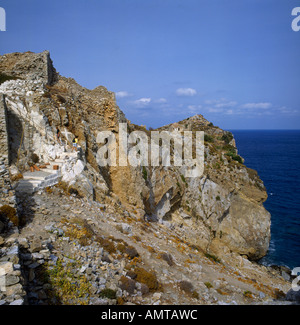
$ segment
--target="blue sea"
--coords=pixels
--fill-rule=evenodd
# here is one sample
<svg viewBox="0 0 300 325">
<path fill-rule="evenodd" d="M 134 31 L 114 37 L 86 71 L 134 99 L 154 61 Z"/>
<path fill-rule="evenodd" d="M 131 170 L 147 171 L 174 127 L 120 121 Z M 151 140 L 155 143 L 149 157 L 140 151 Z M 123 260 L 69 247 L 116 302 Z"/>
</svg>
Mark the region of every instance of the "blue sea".
<svg viewBox="0 0 300 325">
<path fill-rule="evenodd" d="M 245 165 L 256 170 L 263 181 L 267 190 L 268 198 L 264 205 L 267 210 L 271 213 L 271 239 L 268 253 L 260 262 L 266 265 L 285 265 L 292 269 L 300 266 L 300 130 L 231 130 L 234 136 L 239 153 L 245 160 Z"/>
</svg>

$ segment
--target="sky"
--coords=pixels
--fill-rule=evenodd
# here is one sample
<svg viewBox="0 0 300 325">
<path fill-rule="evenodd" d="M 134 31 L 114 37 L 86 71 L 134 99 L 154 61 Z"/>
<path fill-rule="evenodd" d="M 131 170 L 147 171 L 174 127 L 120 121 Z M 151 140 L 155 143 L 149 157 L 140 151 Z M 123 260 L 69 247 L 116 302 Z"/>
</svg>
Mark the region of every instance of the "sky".
<svg viewBox="0 0 300 325">
<path fill-rule="evenodd" d="M 292 16 L 292 10 L 300 5 L 299 0 L 78 0 L 0 0 L 0 7 L 4 8 L 6 15 L 6 31 L 0 31 L 0 54 L 29 51 L 38 52 L 49 50 L 56 69 L 62 76 L 74 78 L 79 84 L 89 89 L 102 85 L 116 94 L 117 104 L 131 122 L 153 128 L 182 120 L 199 113 L 214 124 L 224 129 L 300 129 L 300 32 L 292 30 L 292 21 L 298 16 Z"/>
</svg>

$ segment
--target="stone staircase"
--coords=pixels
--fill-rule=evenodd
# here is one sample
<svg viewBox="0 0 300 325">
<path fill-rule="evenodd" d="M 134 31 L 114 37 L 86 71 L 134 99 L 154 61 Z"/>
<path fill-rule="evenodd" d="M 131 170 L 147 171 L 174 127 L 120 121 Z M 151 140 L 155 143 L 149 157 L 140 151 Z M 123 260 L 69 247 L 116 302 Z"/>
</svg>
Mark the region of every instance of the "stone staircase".
<svg viewBox="0 0 300 325">
<path fill-rule="evenodd" d="M 78 152 L 65 152 L 60 155 L 60 157 L 55 159 L 54 161 L 50 161 L 46 166 L 47 167 L 39 170 L 41 171 L 36 171 L 32 172 L 28 171 L 23 174 L 23 179 L 20 180 L 15 190 L 20 193 L 26 193 L 31 194 L 39 190 L 47 187 L 52 186 L 58 183 L 62 176 L 61 173 L 61 168 L 66 161 L 66 159 L 73 157 L 78 158 Z M 52 166 L 58 166 L 58 170 L 54 170 Z"/>
</svg>

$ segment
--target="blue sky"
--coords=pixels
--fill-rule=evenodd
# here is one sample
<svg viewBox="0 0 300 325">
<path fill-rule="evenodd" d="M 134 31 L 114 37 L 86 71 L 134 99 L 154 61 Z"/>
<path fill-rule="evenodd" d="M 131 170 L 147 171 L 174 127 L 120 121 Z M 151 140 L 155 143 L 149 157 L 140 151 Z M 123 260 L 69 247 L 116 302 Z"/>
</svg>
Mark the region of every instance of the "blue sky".
<svg viewBox="0 0 300 325">
<path fill-rule="evenodd" d="M 210 121 L 224 129 L 300 129 L 300 32 L 294 32 L 290 26 L 294 18 L 291 14 L 293 8 L 300 7 L 300 0 L 75 0 L 53 0 L 49 1 L 33 0 L 0 0 L 0 6 L 6 10 L 7 32 L 0 32 L 0 54 L 28 51 L 38 52 L 49 50 L 55 66 L 61 75 L 74 78 L 79 84 L 90 89 L 100 85 L 116 93 L 118 105 L 133 123 L 156 127 L 175 122 L 196 114 L 201 114 Z"/>
</svg>

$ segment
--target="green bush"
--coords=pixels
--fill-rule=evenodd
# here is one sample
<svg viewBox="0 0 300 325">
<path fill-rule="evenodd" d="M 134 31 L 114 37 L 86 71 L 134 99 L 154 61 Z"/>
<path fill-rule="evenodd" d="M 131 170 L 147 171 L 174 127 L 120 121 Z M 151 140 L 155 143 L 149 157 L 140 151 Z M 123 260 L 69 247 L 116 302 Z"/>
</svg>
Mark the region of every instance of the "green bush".
<svg viewBox="0 0 300 325">
<path fill-rule="evenodd" d="M 227 132 L 221 137 L 221 141 L 222 140 L 226 143 L 228 144 L 232 141 L 233 137 L 232 133 L 231 132 Z"/>
<path fill-rule="evenodd" d="M 236 148 L 231 145 L 228 144 L 224 146 L 223 149 L 227 151 L 226 154 L 226 155 L 230 157 L 234 160 L 240 162 L 238 163 L 243 163 L 243 161 L 242 157 L 237 154 L 236 153 Z"/>
<path fill-rule="evenodd" d="M 147 170 L 144 165 L 142 171 L 143 177 L 145 180 L 146 182 L 148 177 Z"/>
<path fill-rule="evenodd" d="M 236 151 L 235 147 L 229 144 L 225 144 L 227 145 L 223 146 L 223 150 L 230 154 L 236 154 Z"/>
<path fill-rule="evenodd" d="M 238 163 L 243 163 L 243 159 L 238 154 L 234 154 L 227 152 L 226 155 L 229 156 L 234 160 L 240 162 Z"/>
<path fill-rule="evenodd" d="M 107 289 L 103 289 L 99 294 L 100 299 L 101 298 L 116 299 L 116 291 L 108 288 Z"/>
<path fill-rule="evenodd" d="M 204 141 L 209 142 L 214 142 L 214 138 L 210 135 L 206 134 L 204 134 Z"/>
<path fill-rule="evenodd" d="M 187 185 L 186 179 L 185 179 L 184 175 L 181 174 L 180 176 L 183 182 Z"/>
</svg>

